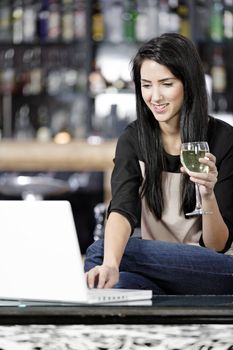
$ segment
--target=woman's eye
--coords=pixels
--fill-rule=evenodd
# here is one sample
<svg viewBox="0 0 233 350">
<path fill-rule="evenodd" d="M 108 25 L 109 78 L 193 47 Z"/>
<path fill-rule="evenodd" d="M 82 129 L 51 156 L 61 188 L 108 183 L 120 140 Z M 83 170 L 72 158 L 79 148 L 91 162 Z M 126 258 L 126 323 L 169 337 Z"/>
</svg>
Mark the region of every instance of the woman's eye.
<svg viewBox="0 0 233 350">
<path fill-rule="evenodd" d="M 142 87 L 144 88 L 148 88 L 152 85 L 148 84 L 142 84 Z"/>
<path fill-rule="evenodd" d="M 170 83 L 164 83 L 163 85 L 167 87 L 170 87 L 174 84 Z"/>
</svg>

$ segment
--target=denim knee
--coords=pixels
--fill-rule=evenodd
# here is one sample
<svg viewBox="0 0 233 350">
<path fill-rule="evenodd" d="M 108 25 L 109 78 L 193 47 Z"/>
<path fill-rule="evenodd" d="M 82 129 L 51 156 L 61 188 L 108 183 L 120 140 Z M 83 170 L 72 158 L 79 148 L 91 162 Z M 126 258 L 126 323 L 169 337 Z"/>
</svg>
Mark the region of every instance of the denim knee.
<svg viewBox="0 0 233 350">
<path fill-rule="evenodd" d="M 101 265 L 103 260 L 104 248 L 104 243 L 103 239 L 99 239 L 89 246 L 86 251 L 86 254 L 84 262 L 84 271 L 86 272 L 97 265 Z"/>
<path fill-rule="evenodd" d="M 118 283 L 113 287 L 115 288 L 128 289 L 146 289 L 153 290 L 153 293 L 157 295 L 161 294 L 165 294 L 165 293 L 161 288 L 156 285 L 156 283 L 143 276 L 139 274 L 134 273 L 130 272 L 122 271 L 121 270 Z"/>
</svg>

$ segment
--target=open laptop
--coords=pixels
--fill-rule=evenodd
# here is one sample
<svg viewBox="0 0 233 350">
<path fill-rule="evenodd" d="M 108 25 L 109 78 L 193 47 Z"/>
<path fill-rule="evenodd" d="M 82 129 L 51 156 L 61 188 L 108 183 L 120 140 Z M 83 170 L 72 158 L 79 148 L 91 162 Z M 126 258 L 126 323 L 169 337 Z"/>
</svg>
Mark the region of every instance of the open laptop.
<svg viewBox="0 0 233 350">
<path fill-rule="evenodd" d="M 101 289 L 89 289 L 86 284 L 82 258 L 79 245 L 71 207 L 69 201 L 42 201 L 0 200 L 0 300 L 5 301 L 10 300 L 22 303 L 32 302 L 55 303 L 107 303 L 127 301 L 149 300 L 153 297 L 151 290 Z"/>
</svg>

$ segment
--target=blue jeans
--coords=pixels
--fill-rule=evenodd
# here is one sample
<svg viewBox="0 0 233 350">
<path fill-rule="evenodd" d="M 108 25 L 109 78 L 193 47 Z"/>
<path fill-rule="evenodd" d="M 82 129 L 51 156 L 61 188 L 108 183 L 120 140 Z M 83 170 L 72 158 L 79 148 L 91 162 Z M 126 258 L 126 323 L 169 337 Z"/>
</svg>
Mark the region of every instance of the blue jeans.
<svg viewBox="0 0 233 350">
<path fill-rule="evenodd" d="M 179 244 L 153 240 L 143 240 L 139 238 L 130 238 L 126 247 L 120 266 L 120 276 L 119 281 L 114 287 L 119 288 L 152 289 L 155 294 L 191 294 L 195 295 L 220 294 L 233 294 L 233 256 L 230 256 L 215 252 L 207 248 L 185 244 Z M 84 267 L 85 271 L 88 271 L 95 266 L 102 264 L 103 258 L 103 240 L 101 239 L 92 244 L 87 250 Z"/>
</svg>

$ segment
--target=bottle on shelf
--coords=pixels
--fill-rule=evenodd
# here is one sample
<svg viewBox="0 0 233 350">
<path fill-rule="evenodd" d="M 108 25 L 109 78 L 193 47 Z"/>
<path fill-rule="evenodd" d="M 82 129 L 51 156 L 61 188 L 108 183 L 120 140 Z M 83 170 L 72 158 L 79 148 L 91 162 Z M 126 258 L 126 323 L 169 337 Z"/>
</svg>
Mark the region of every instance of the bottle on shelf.
<svg viewBox="0 0 233 350">
<path fill-rule="evenodd" d="M 42 78 L 41 56 L 41 49 L 40 47 L 36 47 L 34 48 L 33 49 L 33 54 L 31 64 L 30 79 L 31 77 L 31 94 L 33 95 L 37 95 L 41 94 L 42 90 L 43 80 L 42 82 Z"/>
<path fill-rule="evenodd" d="M 72 133 L 70 129 L 69 116 L 69 111 L 64 108 L 59 108 L 59 110 L 57 109 L 52 113 L 51 122 L 51 134 L 53 138 L 53 141 L 58 144 L 65 144 L 70 142 L 72 138 Z"/>
<path fill-rule="evenodd" d="M 49 20 L 49 4 L 48 0 L 42 0 L 41 5 L 41 7 L 38 14 L 38 32 L 39 40 L 42 42 L 46 42 L 48 38 Z"/>
<path fill-rule="evenodd" d="M 59 1 L 55 0 L 50 0 L 48 23 L 48 40 L 51 41 L 57 41 L 60 39 L 61 31 L 61 23 L 60 6 Z"/>
<path fill-rule="evenodd" d="M 39 46 L 31 48 L 25 50 L 23 56 L 23 71 L 21 75 L 22 87 L 22 91 L 23 95 L 27 96 L 28 95 L 39 95 L 42 91 L 42 83 L 43 85 L 42 78 L 41 55 L 41 49 Z"/>
<path fill-rule="evenodd" d="M 143 41 L 141 42 L 148 40 L 148 21 L 147 12 L 146 10 L 147 6 L 145 6 L 145 2 L 141 0 L 137 0 L 137 16 L 135 26 L 135 34 L 137 41 Z"/>
<path fill-rule="evenodd" d="M 192 26 L 196 25 L 195 26 L 194 33 L 193 33 L 196 43 L 209 41 L 209 31 L 210 13 L 210 9 L 206 0 L 199 0 L 196 5 L 194 9 L 195 10 L 194 15 L 195 23 L 194 22 Z M 199 24 L 197 26 L 196 23 L 197 23 Z"/>
<path fill-rule="evenodd" d="M 37 14 L 35 4 L 33 4 L 33 0 L 24 0 L 23 13 L 23 41 L 26 42 L 34 42 L 36 38 L 37 31 L 36 24 L 36 20 Z"/>
<path fill-rule="evenodd" d="M 110 42 L 113 43 L 121 43 L 123 40 L 123 6 L 122 1 L 118 0 L 114 0 L 112 1 L 105 1 L 103 4 L 104 23 L 105 33 L 105 39 Z"/>
<path fill-rule="evenodd" d="M 50 49 L 47 53 L 47 61 L 48 59 L 46 66 L 46 79 L 45 83 L 46 93 L 50 96 L 54 96 L 60 92 L 62 83 L 62 79 L 61 74 L 59 62 L 59 54 L 58 49 L 53 48 L 55 49 Z"/>
<path fill-rule="evenodd" d="M 189 16 L 190 16 L 188 3 L 184 0 L 180 0 L 179 3 L 177 11 L 178 14 L 180 19 L 180 26 L 179 33 L 189 38 L 191 38 L 191 30 Z"/>
<path fill-rule="evenodd" d="M 22 105 L 16 114 L 15 126 L 15 130 L 14 135 L 17 140 L 29 140 L 33 138 L 34 136 L 34 131 L 31 123 L 30 116 L 30 110 L 29 105 L 25 104 L 26 105 Z"/>
<path fill-rule="evenodd" d="M 226 89 L 227 82 L 226 77 L 226 70 L 223 57 L 222 47 L 220 46 L 215 46 L 213 56 L 213 63 L 211 71 L 212 75 L 213 83 L 213 88 L 214 92 L 220 93 L 224 93 Z"/>
<path fill-rule="evenodd" d="M 37 124 L 36 139 L 40 142 L 45 142 L 50 140 L 51 138 L 51 134 L 49 118 L 49 114 L 47 106 L 41 105 L 38 109 Z"/>
<path fill-rule="evenodd" d="M 123 2 L 124 6 L 123 11 L 123 32 L 124 40 L 127 42 L 135 42 L 136 36 L 135 28 L 137 13 L 136 9 L 136 5 L 135 0 L 127 0 Z"/>
<path fill-rule="evenodd" d="M 15 53 L 15 49 L 11 48 L 7 49 L 2 51 L 2 63 L 0 68 L 1 70 L 1 87 L 0 92 L 4 95 L 11 95 L 13 92 L 15 88 L 15 69 L 14 65 Z"/>
<path fill-rule="evenodd" d="M 2 0 L 0 3 L 0 42 L 8 41 L 8 43 L 11 39 L 11 12 L 10 1 L 8 0 Z"/>
<path fill-rule="evenodd" d="M 177 11 L 178 11 L 179 0 L 168 0 L 169 10 L 169 19 L 170 25 L 168 30 L 171 32 L 179 32 L 180 26 L 180 18 Z"/>
<path fill-rule="evenodd" d="M 74 15 L 73 0 L 62 0 L 62 6 L 61 25 L 61 37 L 63 41 L 68 42 L 72 41 L 74 38 Z"/>
<path fill-rule="evenodd" d="M 88 78 L 90 92 L 93 97 L 103 92 L 105 92 L 107 85 L 107 83 L 105 79 L 101 70 L 100 66 L 98 66 L 96 62 L 93 62 L 92 66 L 93 66 Z"/>
<path fill-rule="evenodd" d="M 137 12 L 135 28 L 135 32 L 136 40 L 140 42 L 143 42 L 149 40 L 152 36 L 156 36 L 158 33 L 158 10 L 157 1 L 149 0 L 145 1 L 141 0 L 137 0 Z"/>
<path fill-rule="evenodd" d="M 159 17 L 158 15 L 159 23 L 159 34 L 162 34 L 166 32 L 170 31 L 170 14 L 168 0 L 160 0 L 159 3 Z"/>
<path fill-rule="evenodd" d="M 221 42 L 222 41 L 224 36 L 223 17 L 223 5 L 221 0 L 213 0 L 212 3 L 211 11 L 210 16 L 210 37 L 213 41 L 217 42 Z"/>
<path fill-rule="evenodd" d="M 93 40 L 98 42 L 103 40 L 105 36 L 104 16 L 103 11 L 103 4 L 101 0 L 95 0 L 93 1 L 92 16 L 92 38 Z"/>
<path fill-rule="evenodd" d="M 214 47 L 213 58 L 213 62 L 211 70 L 212 83 L 213 91 L 213 98 L 214 110 L 219 112 L 220 111 L 222 112 L 227 110 L 226 87 L 227 89 L 227 77 L 225 63 L 224 65 L 223 52 L 222 47 L 219 45 Z"/>
<path fill-rule="evenodd" d="M 225 0 L 224 5 L 223 21 L 224 29 L 224 38 L 229 39 L 233 39 L 233 0 Z"/>
<path fill-rule="evenodd" d="M 22 43 L 23 39 L 23 5 L 22 0 L 14 0 L 12 7 L 12 39 L 14 44 L 18 44 Z"/>
<path fill-rule="evenodd" d="M 84 0 L 76 0 L 74 6 L 74 33 L 75 39 L 84 39 L 86 36 L 86 32 L 87 30 L 86 25 L 87 27 L 86 14 L 86 6 L 87 6 Z"/>
</svg>

